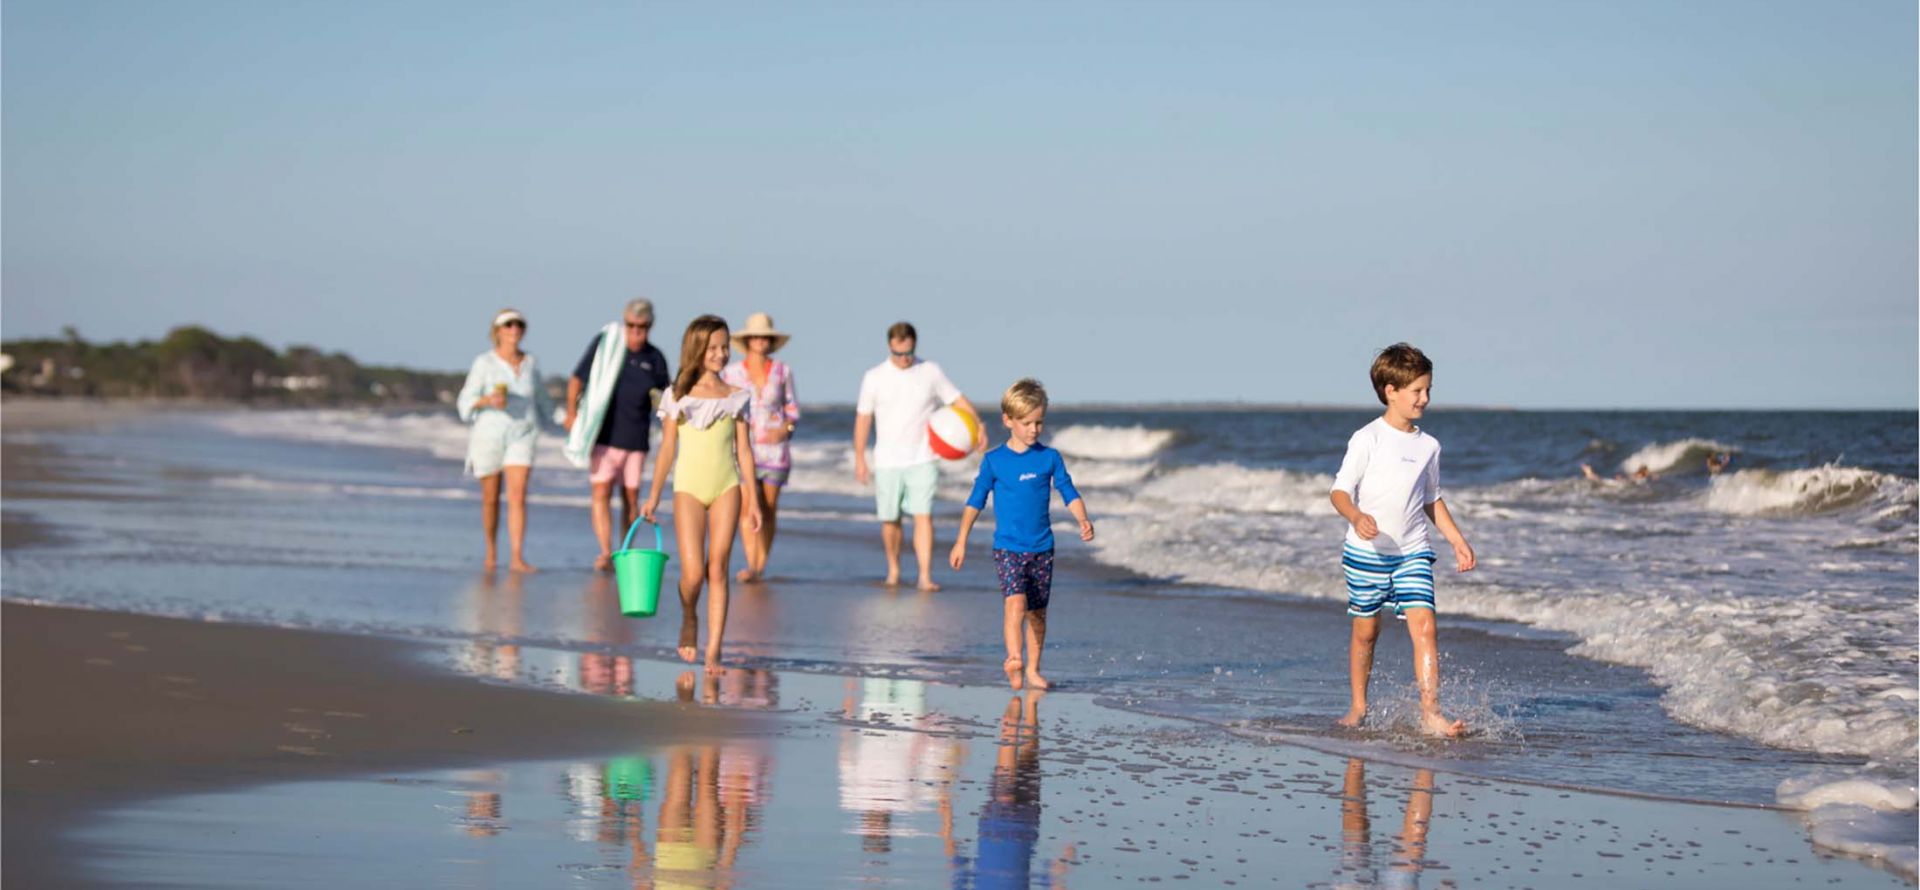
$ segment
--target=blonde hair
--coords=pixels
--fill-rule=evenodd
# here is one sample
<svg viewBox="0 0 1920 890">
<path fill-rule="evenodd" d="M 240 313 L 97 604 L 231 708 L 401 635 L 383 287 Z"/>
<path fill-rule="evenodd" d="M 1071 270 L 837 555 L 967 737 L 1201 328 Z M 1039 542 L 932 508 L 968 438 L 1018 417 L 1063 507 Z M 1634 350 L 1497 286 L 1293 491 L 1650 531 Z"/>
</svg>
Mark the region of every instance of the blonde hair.
<svg viewBox="0 0 1920 890">
<path fill-rule="evenodd" d="M 1048 404 L 1048 396 L 1044 387 L 1038 380 L 1031 378 L 1022 378 L 1010 386 L 1003 395 L 1001 401 L 1001 411 L 1007 417 L 1017 419 L 1023 418 L 1037 410 L 1045 409 Z"/>
<path fill-rule="evenodd" d="M 522 316 L 523 332 L 526 330 L 524 317 L 524 313 L 512 307 L 505 307 L 495 313 L 492 318 L 497 319 L 503 314 L 511 312 Z M 490 325 L 489 332 L 490 341 L 497 347 L 499 345 L 498 334 L 501 325 Z"/>
<path fill-rule="evenodd" d="M 729 326 L 724 319 L 716 315 L 703 314 L 690 322 L 683 337 L 682 354 L 680 368 L 673 384 L 675 398 L 684 398 L 698 380 L 704 368 L 704 355 L 712 333 L 716 331 L 728 332 Z"/>
</svg>

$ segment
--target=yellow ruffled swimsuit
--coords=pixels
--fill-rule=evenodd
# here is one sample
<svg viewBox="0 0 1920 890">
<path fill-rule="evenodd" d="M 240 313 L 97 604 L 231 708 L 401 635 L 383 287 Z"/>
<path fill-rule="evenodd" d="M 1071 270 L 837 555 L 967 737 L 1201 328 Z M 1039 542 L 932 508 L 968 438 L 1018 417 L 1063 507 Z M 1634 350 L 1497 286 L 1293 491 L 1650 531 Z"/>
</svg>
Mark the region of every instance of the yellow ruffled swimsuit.
<svg viewBox="0 0 1920 890">
<path fill-rule="evenodd" d="M 676 494 L 687 494 L 709 507 L 729 490 L 740 486 L 736 446 L 738 421 L 746 413 L 750 392 L 740 391 L 721 398 L 682 397 L 672 398 L 660 409 L 663 420 L 676 423 L 678 441 L 673 471 L 673 485 Z"/>
</svg>

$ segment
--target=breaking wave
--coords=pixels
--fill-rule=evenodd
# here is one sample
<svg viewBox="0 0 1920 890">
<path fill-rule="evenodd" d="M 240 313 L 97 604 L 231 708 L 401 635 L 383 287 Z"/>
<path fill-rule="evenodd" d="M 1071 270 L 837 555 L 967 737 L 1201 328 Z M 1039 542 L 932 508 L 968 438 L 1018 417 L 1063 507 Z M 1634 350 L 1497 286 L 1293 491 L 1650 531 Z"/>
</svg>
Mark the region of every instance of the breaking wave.
<svg viewBox="0 0 1920 890">
<path fill-rule="evenodd" d="M 1828 513 L 1869 505 L 1885 508 L 1912 508 L 1916 497 L 1916 482 L 1867 469 L 1830 465 L 1796 470 L 1743 470 L 1712 479 L 1706 494 L 1706 506 L 1713 511 L 1740 516 L 1795 516 Z"/>
</svg>

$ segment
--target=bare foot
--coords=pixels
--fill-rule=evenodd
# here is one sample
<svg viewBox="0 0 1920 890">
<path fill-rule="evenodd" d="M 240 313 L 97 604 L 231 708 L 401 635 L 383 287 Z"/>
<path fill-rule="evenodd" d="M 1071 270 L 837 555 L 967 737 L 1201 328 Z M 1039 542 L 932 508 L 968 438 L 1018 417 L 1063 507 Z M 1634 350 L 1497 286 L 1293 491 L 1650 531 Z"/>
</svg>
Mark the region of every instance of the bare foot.
<svg viewBox="0 0 1920 890">
<path fill-rule="evenodd" d="M 498 561 L 496 552 L 491 548 L 487 550 L 483 563 L 483 568 L 490 571 L 495 568 Z"/>
<path fill-rule="evenodd" d="M 1019 657 L 1014 656 L 1006 659 L 1003 665 L 1003 669 L 1007 676 L 1011 688 L 1015 690 L 1023 689 L 1023 662 Z"/>
<path fill-rule="evenodd" d="M 1050 682 L 1037 672 L 1031 671 L 1026 671 L 1024 675 L 1026 685 L 1030 688 L 1038 690 L 1046 690 L 1050 688 Z"/>
<path fill-rule="evenodd" d="M 1445 738 L 1456 738 L 1466 734 L 1466 725 L 1464 721 L 1459 719 L 1450 720 L 1438 712 L 1424 714 L 1421 719 L 1421 729 L 1428 735 Z"/>
<path fill-rule="evenodd" d="M 935 592 L 942 589 L 940 585 L 922 576 L 916 585 L 917 589 L 923 592 Z"/>
<path fill-rule="evenodd" d="M 517 558 L 511 561 L 510 568 L 512 572 L 527 574 L 538 572 L 537 568 L 524 561 L 524 559 Z"/>
<path fill-rule="evenodd" d="M 1360 727 L 1366 716 L 1366 711 L 1363 709 L 1353 709 L 1336 721 L 1336 725 L 1351 729 Z"/>
<path fill-rule="evenodd" d="M 697 654 L 698 626 L 697 617 L 690 611 L 684 615 L 677 648 L 677 653 L 683 662 L 692 664 Z"/>
<path fill-rule="evenodd" d="M 596 559 L 594 565 L 594 570 L 601 572 L 607 572 L 612 570 L 612 565 L 609 553 L 601 553 Z"/>
<path fill-rule="evenodd" d="M 741 569 L 736 575 L 737 580 L 742 583 L 753 583 L 761 580 L 761 574 L 751 569 Z"/>
<path fill-rule="evenodd" d="M 720 651 L 717 646 L 708 650 L 702 667 L 709 679 L 717 682 L 722 667 L 720 659 Z"/>
<path fill-rule="evenodd" d="M 900 571 L 896 568 L 888 572 L 884 581 L 884 585 L 890 587 L 898 586 L 900 582 Z"/>
</svg>

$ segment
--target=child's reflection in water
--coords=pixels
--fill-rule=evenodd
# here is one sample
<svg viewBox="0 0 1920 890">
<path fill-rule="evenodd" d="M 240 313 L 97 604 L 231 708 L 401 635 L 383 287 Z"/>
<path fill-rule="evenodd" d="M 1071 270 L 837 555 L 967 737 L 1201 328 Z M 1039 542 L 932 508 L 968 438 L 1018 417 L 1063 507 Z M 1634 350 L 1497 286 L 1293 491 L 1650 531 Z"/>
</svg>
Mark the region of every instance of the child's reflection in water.
<svg viewBox="0 0 1920 890">
<path fill-rule="evenodd" d="M 1339 886 L 1417 887 L 1419 875 L 1427 863 L 1425 859 L 1427 834 L 1431 818 L 1435 780 L 1432 770 L 1415 770 L 1402 825 L 1385 874 L 1379 874 L 1372 845 L 1364 760 L 1350 757 L 1347 765 L 1342 800 L 1342 850 Z"/>
<path fill-rule="evenodd" d="M 989 787 L 989 796 L 979 815 L 975 860 L 971 864 L 953 853 L 950 824 L 943 824 L 954 869 L 953 887 L 980 890 L 1000 890 L 1007 887 L 1022 890 L 1035 886 L 1031 865 L 1039 837 L 1041 778 L 1039 755 L 1038 703 L 1045 693 L 1037 689 L 1011 697 L 1001 719 L 996 763 Z M 1070 843 L 1039 878 L 1039 887 L 1065 888 L 1066 871 L 1077 855 Z"/>
<path fill-rule="evenodd" d="M 741 848 L 760 827 L 770 760 L 759 746 L 748 743 L 675 746 L 666 750 L 657 762 L 664 765 L 657 831 L 651 851 L 647 846 L 640 801 L 620 802 L 601 809 L 606 821 L 601 837 L 625 837 L 631 852 L 630 875 L 635 888 L 728 888 L 734 885 L 734 870 Z"/>
</svg>

